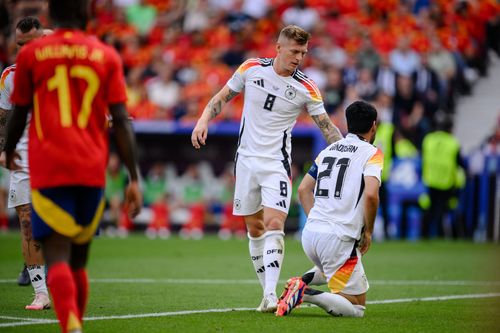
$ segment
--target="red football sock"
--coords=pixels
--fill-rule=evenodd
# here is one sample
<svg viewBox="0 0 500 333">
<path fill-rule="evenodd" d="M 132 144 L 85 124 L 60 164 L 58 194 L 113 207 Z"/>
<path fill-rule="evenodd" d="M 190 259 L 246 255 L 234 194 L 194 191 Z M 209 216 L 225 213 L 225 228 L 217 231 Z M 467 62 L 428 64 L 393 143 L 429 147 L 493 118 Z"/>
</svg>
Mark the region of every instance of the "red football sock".
<svg viewBox="0 0 500 333">
<path fill-rule="evenodd" d="M 81 328 L 81 324 L 79 312 L 77 306 L 77 296 L 75 284 L 71 270 L 68 264 L 63 262 L 59 262 L 50 266 L 48 273 L 48 285 L 53 299 L 54 307 L 56 313 L 63 333 Z"/>
<path fill-rule="evenodd" d="M 8 217 L 6 216 L 1 216 L 0 219 L 0 228 L 5 229 L 9 228 L 8 227 Z"/>
<path fill-rule="evenodd" d="M 77 303 L 79 311 L 80 316 L 79 318 L 81 322 L 84 315 L 88 297 L 88 293 L 89 287 L 87 271 L 83 268 L 73 271 L 73 276 L 77 290 Z"/>
</svg>

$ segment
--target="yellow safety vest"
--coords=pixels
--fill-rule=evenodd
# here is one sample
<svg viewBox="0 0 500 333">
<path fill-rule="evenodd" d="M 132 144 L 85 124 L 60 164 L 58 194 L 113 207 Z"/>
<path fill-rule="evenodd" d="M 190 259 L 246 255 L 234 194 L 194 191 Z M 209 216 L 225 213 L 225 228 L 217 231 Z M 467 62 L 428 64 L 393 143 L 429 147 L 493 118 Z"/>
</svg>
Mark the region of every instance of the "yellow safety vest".
<svg viewBox="0 0 500 333">
<path fill-rule="evenodd" d="M 384 166 L 382 170 L 381 178 L 383 182 L 387 181 L 389 177 L 390 172 L 392 163 L 392 138 L 394 131 L 394 125 L 388 122 L 384 122 L 379 124 L 377 130 L 374 145 L 382 151 L 384 156 Z"/>
<path fill-rule="evenodd" d="M 418 151 L 417 149 L 410 140 L 406 139 L 399 139 L 395 144 L 395 155 L 399 158 L 416 158 L 418 155 Z"/>
<path fill-rule="evenodd" d="M 457 158 L 460 148 L 458 141 L 452 134 L 442 131 L 436 131 L 426 135 L 423 141 L 422 150 L 422 165 L 423 181 L 426 186 L 441 190 L 448 190 L 453 188 L 456 184 L 457 170 Z"/>
</svg>

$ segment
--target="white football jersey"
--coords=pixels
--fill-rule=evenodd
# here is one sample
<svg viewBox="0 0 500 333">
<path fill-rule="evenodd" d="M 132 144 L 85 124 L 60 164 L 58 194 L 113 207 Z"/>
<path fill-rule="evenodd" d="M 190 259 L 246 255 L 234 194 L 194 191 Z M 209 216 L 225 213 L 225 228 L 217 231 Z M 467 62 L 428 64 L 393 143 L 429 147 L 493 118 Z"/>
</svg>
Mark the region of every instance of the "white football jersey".
<svg viewBox="0 0 500 333">
<path fill-rule="evenodd" d="M 314 192 L 315 200 L 314 205 L 308 216 L 308 227 L 317 231 L 330 232 L 353 239 L 359 239 L 361 230 L 364 225 L 364 176 L 375 176 L 380 182 L 383 165 L 383 155 L 381 151 L 355 134 L 349 134 L 344 138 L 330 145 L 319 154 L 315 162 L 317 169 L 316 183 Z M 309 173 L 314 177 L 313 171 Z"/>
<path fill-rule="evenodd" d="M 10 111 L 14 108 L 13 107 L 11 101 L 11 95 L 13 91 L 14 83 L 14 75 L 16 66 L 15 64 L 6 68 L 5 68 L 0 77 L 0 108 Z M 17 152 L 21 155 L 21 160 L 17 162 L 22 167 L 22 171 L 28 172 L 28 126 L 26 126 L 22 136 L 16 147 Z M 28 118 L 28 124 L 29 122 L 29 117 Z"/>
<path fill-rule="evenodd" d="M 321 95 L 315 83 L 297 69 L 292 76 L 285 77 L 281 76 L 276 73 L 272 65 L 274 59 L 252 58 L 242 64 L 227 83 L 228 88 L 236 92 L 241 92 L 244 88 L 244 105 L 240 129 L 237 153 L 246 156 L 264 157 L 281 160 L 290 164 L 291 144 L 291 131 L 296 122 L 298 116 L 302 110 L 306 110 L 312 116 L 321 114 L 326 112 L 323 103 Z"/>
</svg>

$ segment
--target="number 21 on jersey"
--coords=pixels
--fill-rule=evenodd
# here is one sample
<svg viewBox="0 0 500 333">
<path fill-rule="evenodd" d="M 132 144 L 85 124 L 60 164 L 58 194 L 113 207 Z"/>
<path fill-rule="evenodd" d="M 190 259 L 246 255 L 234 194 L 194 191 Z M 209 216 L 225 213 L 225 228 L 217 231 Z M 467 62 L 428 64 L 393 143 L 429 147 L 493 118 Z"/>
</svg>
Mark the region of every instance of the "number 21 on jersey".
<svg viewBox="0 0 500 333">
<path fill-rule="evenodd" d="M 318 173 L 317 179 L 316 186 L 315 196 L 319 198 L 328 198 L 330 190 L 327 188 L 321 188 L 321 181 L 331 177 L 332 175 L 334 165 L 339 168 L 335 185 L 334 194 L 334 198 L 341 199 L 342 192 L 342 188 L 344 183 L 346 171 L 348 167 L 350 162 L 350 158 L 341 158 L 337 160 L 335 157 L 326 156 L 320 164 L 326 164 L 326 169 Z"/>
</svg>

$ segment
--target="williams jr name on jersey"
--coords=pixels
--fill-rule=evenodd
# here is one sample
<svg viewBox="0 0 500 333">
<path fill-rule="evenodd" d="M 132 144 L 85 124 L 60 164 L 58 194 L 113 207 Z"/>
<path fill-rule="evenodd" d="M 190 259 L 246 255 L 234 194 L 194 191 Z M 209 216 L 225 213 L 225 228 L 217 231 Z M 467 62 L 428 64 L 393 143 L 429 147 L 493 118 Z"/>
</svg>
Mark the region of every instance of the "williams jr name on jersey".
<svg viewBox="0 0 500 333">
<path fill-rule="evenodd" d="M 321 95 L 315 83 L 297 69 L 291 76 L 285 77 L 278 75 L 273 68 L 273 59 L 253 58 L 242 63 L 226 85 L 235 92 L 241 92 L 244 88 L 244 105 L 242 118 L 240 126 L 240 135 L 237 153 L 243 156 L 255 156 L 281 160 L 288 160 L 291 153 L 291 131 L 300 112 L 305 109 L 312 116 L 321 114 L 326 112 L 323 103 Z"/>
<path fill-rule="evenodd" d="M 369 143 L 352 134 L 348 134 L 345 138 L 330 145 L 319 154 L 312 168 L 317 167 L 314 205 L 309 214 L 307 223 L 310 230 L 329 233 L 335 233 L 345 240 L 354 239 L 359 239 L 361 230 L 364 224 L 364 176 L 375 176 L 380 182 L 383 165 L 383 155 L 381 151 Z M 313 177 L 316 175 L 310 173 Z"/>
</svg>

